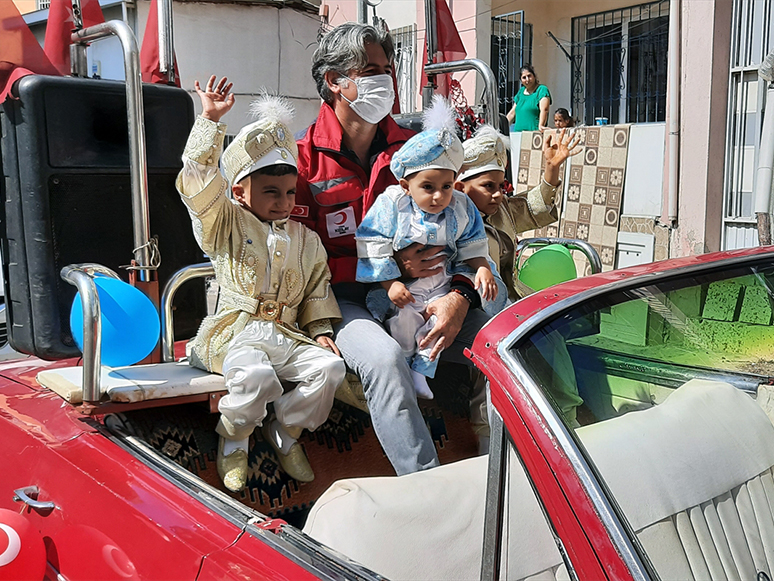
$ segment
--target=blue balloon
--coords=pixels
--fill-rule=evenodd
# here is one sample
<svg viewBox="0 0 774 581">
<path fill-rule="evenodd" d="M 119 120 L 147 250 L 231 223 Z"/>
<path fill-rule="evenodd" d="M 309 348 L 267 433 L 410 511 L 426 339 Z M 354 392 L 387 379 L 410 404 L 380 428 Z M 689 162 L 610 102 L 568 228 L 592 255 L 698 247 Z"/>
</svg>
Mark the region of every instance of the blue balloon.
<svg viewBox="0 0 774 581">
<path fill-rule="evenodd" d="M 100 305 L 102 326 L 101 363 L 111 367 L 129 366 L 147 357 L 159 341 L 160 335 L 159 315 L 151 300 L 138 289 L 120 280 L 104 276 L 95 276 L 94 281 L 97 287 Z M 76 294 L 70 313 L 70 325 L 73 337 L 79 349 L 83 352 L 83 313 L 80 295 Z"/>
</svg>

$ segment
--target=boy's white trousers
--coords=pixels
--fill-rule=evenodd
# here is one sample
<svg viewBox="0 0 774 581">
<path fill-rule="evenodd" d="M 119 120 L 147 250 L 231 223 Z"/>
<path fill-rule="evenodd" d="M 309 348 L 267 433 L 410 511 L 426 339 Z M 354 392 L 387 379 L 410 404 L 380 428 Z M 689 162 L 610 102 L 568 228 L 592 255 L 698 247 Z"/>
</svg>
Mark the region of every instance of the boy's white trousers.
<svg viewBox="0 0 774 581">
<path fill-rule="evenodd" d="M 313 430 L 326 421 L 332 406 L 335 392 L 345 375 L 345 365 L 342 359 L 324 348 L 299 341 L 287 336 L 270 321 L 253 320 L 232 340 L 223 364 L 223 373 L 228 394 L 221 399 L 218 406 L 221 416 L 216 432 L 227 439 L 242 440 L 247 438 L 266 416 L 268 403 L 273 402 L 277 418 L 282 425 Z M 286 392 L 281 382 L 297 384 Z"/>
</svg>

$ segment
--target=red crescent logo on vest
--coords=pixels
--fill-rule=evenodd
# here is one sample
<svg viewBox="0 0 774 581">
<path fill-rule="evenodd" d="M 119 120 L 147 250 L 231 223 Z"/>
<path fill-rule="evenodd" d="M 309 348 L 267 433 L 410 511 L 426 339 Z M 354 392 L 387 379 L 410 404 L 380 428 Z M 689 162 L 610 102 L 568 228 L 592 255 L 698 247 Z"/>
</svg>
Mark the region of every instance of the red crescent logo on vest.
<svg viewBox="0 0 774 581">
<path fill-rule="evenodd" d="M 330 213 L 326 215 L 326 224 L 329 238 L 334 238 L 349 235 L 354 235 L 357 228 L 354 211 L 351 206 L 338 211 Z"/>
</svg>

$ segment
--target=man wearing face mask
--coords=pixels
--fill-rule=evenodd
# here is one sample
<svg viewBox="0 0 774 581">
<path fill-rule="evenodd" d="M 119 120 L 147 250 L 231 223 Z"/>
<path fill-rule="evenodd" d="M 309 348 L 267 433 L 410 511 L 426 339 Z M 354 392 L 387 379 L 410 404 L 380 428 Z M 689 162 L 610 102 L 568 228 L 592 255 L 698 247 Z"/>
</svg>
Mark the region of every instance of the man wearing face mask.
<svg viewBox="0 0 774 581">
<path fill-rule="evenodd" d="M 439 465 L 435 446 L 417 404 L 410 371 L 399 345 L 371 315 L 365 304 L 367 285 L 355 281 L 357 254 L 354 234 L 365 214 L 379 194 L 397 181 L 389 168 L 392 155 L 413 135 L 412 131 L 400 128 L 390 116 L 395 99 L 392 76 L 394 49 L 388 32 L 364 24 L 344 23 L 323 37 L 313 57 L 312 74 L 323 102 L 317 120 L 297 137 L 299 150 L 296 204 L 292 216 L 319 234 L 328 253 L 332 287 L 342 312 L 343 322 L 337 327 L 335 340 L 347 364 L 361 379 L 376 433 L 397 474 L 405 474 Z M 465 277 L 452 280 L 452 291 L 431 305 L 438 322 L 426 338 L 427 344 L 437 340 L 435 354 L 442 350 L 441 359 L 470 364 L 463 352 L 486 321 L 482 311 L 470 308 L 480 305 L 479 295 Z M 439 249 L 415 245 L 394 254 L 405 278 L 419 278 L 436 274 L 444 257 L 435 257 Z"/>
</svg>

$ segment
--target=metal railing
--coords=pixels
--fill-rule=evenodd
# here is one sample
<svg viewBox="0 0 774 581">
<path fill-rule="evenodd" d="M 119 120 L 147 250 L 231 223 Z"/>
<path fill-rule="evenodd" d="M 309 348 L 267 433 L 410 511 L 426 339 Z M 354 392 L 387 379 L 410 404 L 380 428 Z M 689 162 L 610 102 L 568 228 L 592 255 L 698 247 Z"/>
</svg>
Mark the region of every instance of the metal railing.
<svg viewBox="0 0 774 581">
<path fill-rule="evenodd" d="M 484 89 L 482 93 L 482 98 L 484 105 L 484 115 L 486 122 L 494 127 L 499 127 L 499 116 L 497 96 L 497 82 L 493 73 L 489 66 L 484 62 L 479 59 L 463 59 L 463 60 L 431 64 L 425 66 L 425 72 L 428 78 L 428 82 L 432 84 L 432 79 L 436 74 L 450 73 L 462 71 L 473 70 L 477 71 L 482 77 L 484 81 Z M 427 107 L 429 103 L 423 105 Z"/>
<path fill-rule="evenodd" d="M 61 278 L 70 284 L 76 287 L 81 298 L 83 318 L 83 365 L 82 400 L 87 403 L 98 402 L 101 396 L 101 349 L 102 337 L 101 314 L 98 291 L 94 279 L 95 273 L 121 280 L 119 276 L 112 270 L 99 264 L 85 263 L 83 264 L 73 264 L 63 267 L 60 273 Z"/>
<path fill-rule="evenodd" d="M 595 248 L 587 242 L 577 239 L 571 239 L 546 237 L 544 238 L 528 238 L 519 240 L 514 250 L 516 258 L 514 263 L 518 264 L 522 253 L 528 248 L 537 247 L 543 247 L 554 244 L 558 244 L 564 246 L 570 250 L 577 250 L 583 253 L 590 263 L 592 274 L 598 273 L 602 271 L 602 262 Z"/>
<path fill-rule="evenodd" d="M 173 313 L 172 307 L 175 294 L 184 283 L 193 279 L 215 275 L 214 268 L 211 263 L 207 262 L 184 267 L 173 274 L 165 286 L 160 301 L 161 326 L 162 330 L 161 347 L 162 361 L 167 362 L 174 361 L 174 336 Z"/>
<path fill-rule="evenodd" d="M 138 47 L 136 38 L 128 25 L 121 21 L 113 20 L 84 29 L 76 30 L 71 37 L 75 50 L 71 51 L 72 65 L 75 73 L 80 73 L 79 69 L 85 62 L 85 47 L 89 42 L 115 35 L 119 40 L 123 49 L 126 84 L 127 113 L 129 134 L 130 176 L 132 199 L 134 258 L 138 265 L 140 280 L 145 281 L 150 280 L 150 239 L 147 163 L 141 72 Z"/>
</svg>

